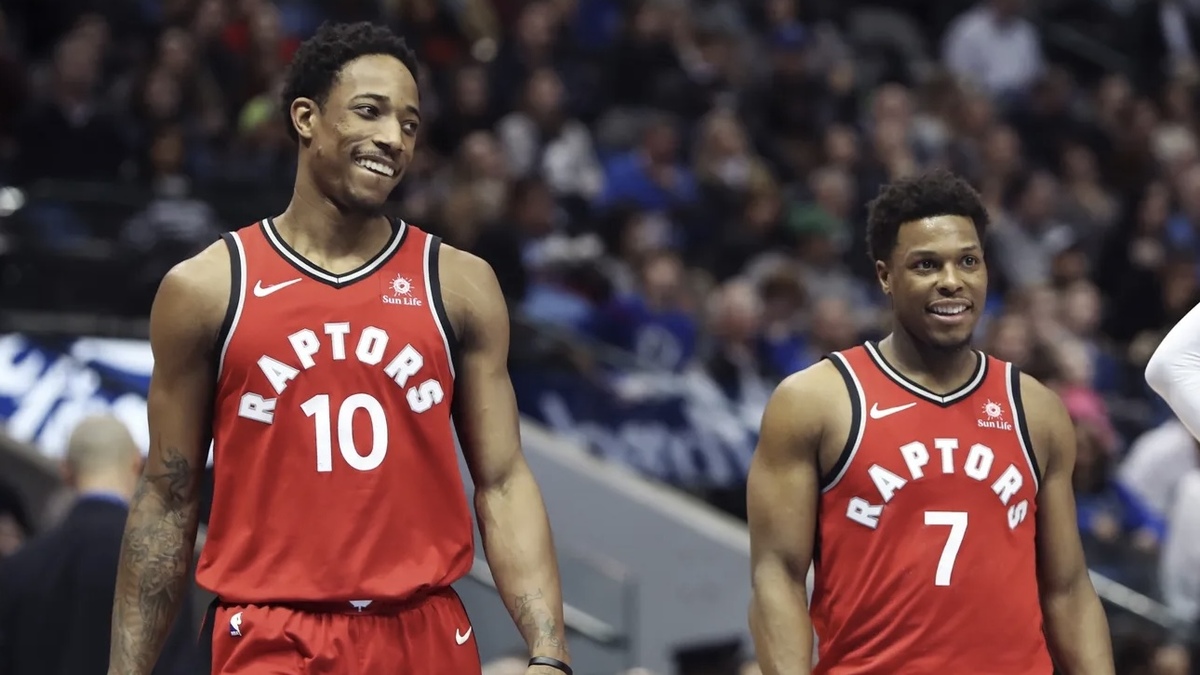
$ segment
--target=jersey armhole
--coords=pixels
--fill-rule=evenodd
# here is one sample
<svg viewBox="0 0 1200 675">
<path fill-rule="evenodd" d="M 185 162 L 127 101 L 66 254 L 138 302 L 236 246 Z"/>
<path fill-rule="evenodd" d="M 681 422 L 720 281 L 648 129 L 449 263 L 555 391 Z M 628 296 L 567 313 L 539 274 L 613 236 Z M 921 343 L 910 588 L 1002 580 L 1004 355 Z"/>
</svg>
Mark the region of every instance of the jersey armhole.
<svg viewBox="0 0 1200 675">
<path fill-rule="evenodd" d="M 865 430 L 865 395 L 861 385 L 847 359 L 840 352 L 833 352 L 825 357 L 833 364 L 841 375 L 850 399 L 851 409 L 851 420 L 849 433 L 843 448 L 836 461 L 828 470 L 823 472 L 820 478 L 821 493 L 828 492 L 839 482 L 860 446 Z"/>
<path fill-rule="evenodd" d="M 231 269 L 231 279 L 228 303 L 224 317 L 216 339 L 216 346 L 218 350 L 217 371 L 216 375 L 219 381 L 228 348 L 241 316 L 245 294 L 246 262 L 244 250 L 239 237 L 235 232 L 228 232 L 221 235 L 229 253 Z"/>
<path fill-rule="evenodd" d="M 427 233 L 425 263 L 425 284 L 432 315 L 442 337 L 449 361 L 452 377 L 456 377 L 459 363 L 459 341 L 448 315 L 444 301 L 440 281 L 439 261 L 442 238 Z"/>
<path fill-rule="evenodd" d="M 1028 463 L 1031 474 L 1035 482 L 1035 491 L 1040 488 L 1042 476 L 1037 458 L 1034 451 L 1021 394 L 1021 371 L 1011 363 L 1006 363 L 1007 374 L 1006 382 L 1010 408 L 1013 412 L 1014 427 Z"/>
</svg>

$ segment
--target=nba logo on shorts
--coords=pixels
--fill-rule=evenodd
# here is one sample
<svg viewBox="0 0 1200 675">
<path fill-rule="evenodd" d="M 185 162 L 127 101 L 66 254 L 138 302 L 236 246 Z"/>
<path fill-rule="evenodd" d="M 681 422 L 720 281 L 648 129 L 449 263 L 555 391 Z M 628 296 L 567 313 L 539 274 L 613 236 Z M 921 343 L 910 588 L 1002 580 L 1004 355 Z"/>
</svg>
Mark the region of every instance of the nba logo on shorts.
<svg viewBox="0 0 1200 675">
<path fill-rule="evenodd" d="M 238 612 L 230 617 L 229 625 L 230 635 L 240 637 L 242 636 L 241 628 L 242 618 L 242 612 Z"/>
</svg>

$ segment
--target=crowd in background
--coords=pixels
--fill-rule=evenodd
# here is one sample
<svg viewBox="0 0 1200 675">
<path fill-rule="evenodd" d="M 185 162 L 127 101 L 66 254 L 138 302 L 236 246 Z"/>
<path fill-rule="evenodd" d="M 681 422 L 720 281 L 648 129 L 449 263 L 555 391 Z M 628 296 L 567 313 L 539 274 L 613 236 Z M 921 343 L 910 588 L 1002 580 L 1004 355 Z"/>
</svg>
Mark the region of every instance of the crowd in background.
<svg viewBox="0 0 1200 675">
<path fill-rule="evenodd" d="M 979 346 L 1057 387 L 1077 425 L 1080 439 L 1076 484 L 1080 518 L 1093 564 L 1194 617 L 1200 612 L 1200 550 L 1175 527 L 1179 486 L 1200 471 L 1197 443 L 1146 390 L 1141 371 L 1161 335 L 1200 298 L 1200 108 L 1200 10 L 1185 2 L 1063 2 L 1124 23 L 1131 59 L 1124 73 L 1053 60 L 1018 0 L 942 3 L 945 26 L 903 12 L 904 3 L 877 2 L 871 11 L 806 0 L 186 0 L 140 1 L 8 0 L 0 3 L 0 182 L 35 195 L 46 185 L 121 184 L 146 196 L 112 224 L 55 197 L 29 201 L 20 227 L 0 221 L 0 237 L 43 252 L 104 251 L 141 260 L 134 283 L 155 284 L 165 267 L 243 222 L 223 200 L 199 197 L 214 186 L 288 198 L 295 155 L 278 102 L 281 79 L 295 47 L 324 19 L 385 21 L 407 37 L 423 63 L 420 149 L 393 201 L 396 213 L 491 262 L 515 313 L 632 354 L 648 368 L 705 370 L 732 399 L 765 399 L 773 383 L 832 351 L 887 333 L 886 308 L 865 253 L 865 203 L 888 181 L 939 165 L 965 175 L 978 187 L 995 222 L 986 244 L 991 288 Z M 1131 665 L 1149 652 L 1140 643 L 1129 647 Z M 0 515 L 0 544 L 13 537 Z"/>
</svg>

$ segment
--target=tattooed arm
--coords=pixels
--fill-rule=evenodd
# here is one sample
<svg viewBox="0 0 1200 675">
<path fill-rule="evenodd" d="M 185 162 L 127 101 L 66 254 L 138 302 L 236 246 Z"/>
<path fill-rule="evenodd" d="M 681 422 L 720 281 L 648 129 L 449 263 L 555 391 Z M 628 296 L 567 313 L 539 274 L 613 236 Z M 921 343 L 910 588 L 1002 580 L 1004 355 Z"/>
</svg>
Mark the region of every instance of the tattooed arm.
<svg viewBox="0 0 1200 675">
<path fill-rule="evenodd" d="M 517 406 L 507 367 L 509 324 L 505 303 L 493 271 L 483 260 L 443 245 L 440 263 L 448 310 L 456 324 L 462 351 L 456 392 L 459 435 L 475 486 L 475 505 L 487 560 L 504 602 L 527 643 L 531 656 L 544 656 L 570 662 L 564 635 L 560 581 L 550 527 L 538 485 L 522 454 Z M 558 673 L 552 669 L 541 667 L 530 672 Z"/>
<path fill-rule="evenodd" d="M 208 450 L 213 386 L 215 338 L 229 293 L 229 262 L 221 242 L 175 268 L 164 278 L 153 304 L 150 322 L 150 341 L 155 361 L 147 400 L 151 443 L 146 466 L 132 501 L 124 535 L 113 612 L 109 675 L 150 675 L 186 591 L 198 522 L 199 484 Z"/>
</svg>

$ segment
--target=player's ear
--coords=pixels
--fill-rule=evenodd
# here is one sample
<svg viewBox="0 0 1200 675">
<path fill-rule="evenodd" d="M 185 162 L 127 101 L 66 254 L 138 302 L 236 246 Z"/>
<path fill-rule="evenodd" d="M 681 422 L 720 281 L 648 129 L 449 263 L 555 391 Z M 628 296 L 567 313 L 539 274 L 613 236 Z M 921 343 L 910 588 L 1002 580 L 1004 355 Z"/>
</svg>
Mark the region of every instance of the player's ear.
<svg viewBox="0 0 1200 675">
<path fill-rule="evenodd" d="M 320 111 L 314 100 L 307 98 L 296 98 L 290 106 L 290 114 L 292 123 L 300 139 L 305 141 L 311 140 L 316 119 Z"/>
<path fill-rule="evenodd" d="M 890 283 L 890 271 L 886 262 L 882 260 L 875 260 L 875 270 L 882 292 L 886 295 L 891 296 Z"/>
</svg>

